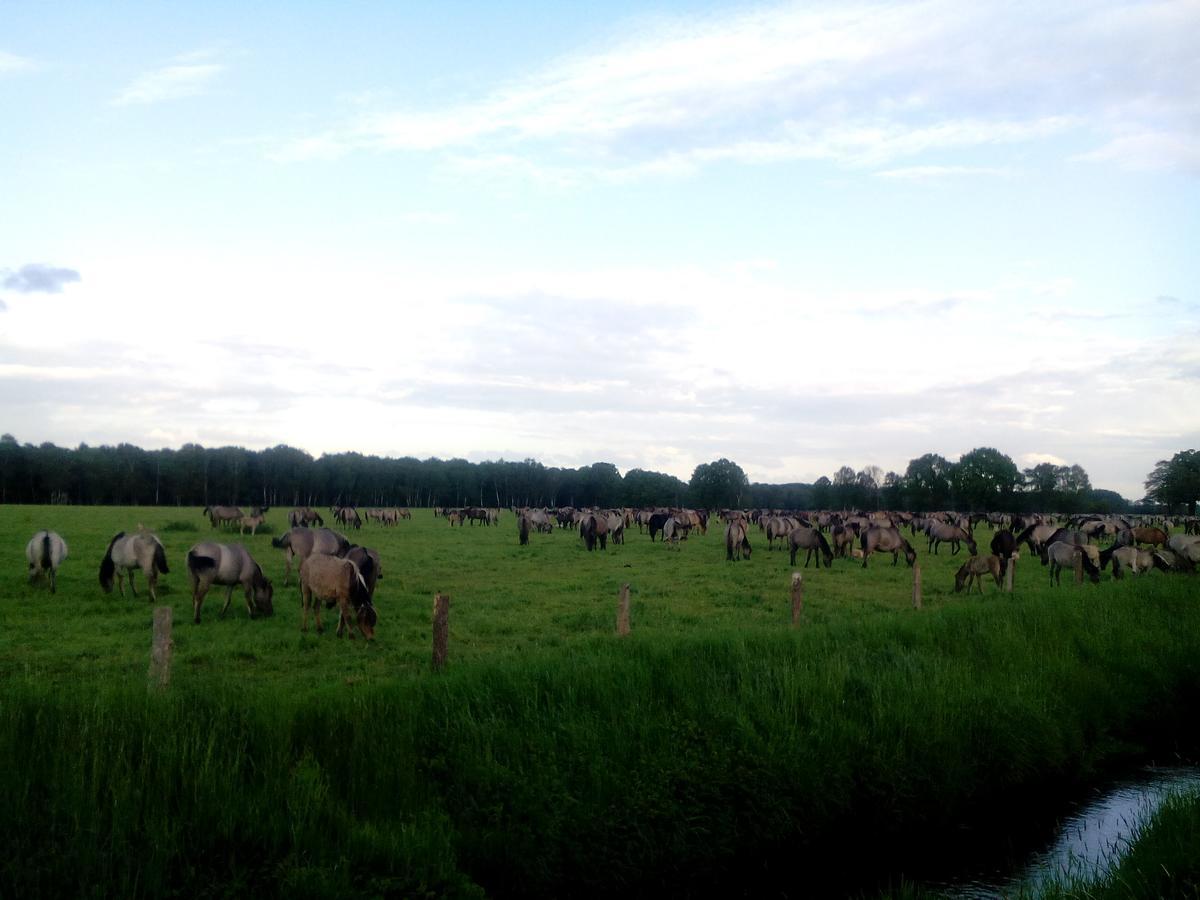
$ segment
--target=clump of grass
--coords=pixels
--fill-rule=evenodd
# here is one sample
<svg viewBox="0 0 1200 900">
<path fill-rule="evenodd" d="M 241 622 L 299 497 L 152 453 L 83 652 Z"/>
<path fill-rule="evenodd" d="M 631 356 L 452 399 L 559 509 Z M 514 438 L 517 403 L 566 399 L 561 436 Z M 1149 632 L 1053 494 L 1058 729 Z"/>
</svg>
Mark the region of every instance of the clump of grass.
<svg viewBox="0 0 1200 900">
<path fill-rule="evenodd" d="M 171 520 L 158 527 L 159 532 L 172 533 L 193 533 L 198 531 L 197 525 L 191 522 L 179 520 Z"/>
</svg>

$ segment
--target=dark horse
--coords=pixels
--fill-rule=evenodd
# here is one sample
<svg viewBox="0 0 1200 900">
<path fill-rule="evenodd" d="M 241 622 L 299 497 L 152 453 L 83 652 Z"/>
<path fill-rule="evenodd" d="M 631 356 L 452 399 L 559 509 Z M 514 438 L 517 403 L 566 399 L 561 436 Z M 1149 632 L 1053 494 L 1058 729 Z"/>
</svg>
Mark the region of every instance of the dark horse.
<svg viewBox="0 0 1200 900">
<path fill-rule="evenodd" d="M 1000 530 L 993 536 L 990 545 L 993 554 L 999 557 L 1001 579 L 1006 576 L 1009 561 L 1015 554 L 1017 543 L 1015 535 L 1010 530 Z"/>
</svg>

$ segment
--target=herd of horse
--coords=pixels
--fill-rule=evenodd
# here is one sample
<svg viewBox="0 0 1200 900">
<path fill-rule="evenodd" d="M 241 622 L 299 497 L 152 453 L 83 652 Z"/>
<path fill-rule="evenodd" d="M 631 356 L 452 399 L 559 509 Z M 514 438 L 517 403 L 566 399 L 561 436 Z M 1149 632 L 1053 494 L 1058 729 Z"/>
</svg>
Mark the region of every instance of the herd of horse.
<svg viewBox="0 0 1200 900">
<path fill-rule="evenodd" d="M 927 552 L 936 555 L 944 544 L 954 556 L 965 547 L 968 557 L 955 575 L 955 591 L 981 589 L 987 575 L 999 586 L 1023 545 L 1048 568 L 1051 585 L 1060 584 L 1063 569 L 1082 572 L 1095 584 L 1110 566 L 1115 579 L 1152 570 L 1194 573 L 1200 562 L 1200 523 L 1185 519 L 1183 532 L 1171 534 L 1173 524 L 1118 517 L 1068 519 L 1062 524 L 1045 516 L 967 515 L 950 512 L 920 515 L 903 512 L 843 513 L 820 511 L 723 510 L 725 559 L 732 562 L 751 558 L 751 532 L 755 525 L 766 538 L 768 551 L 787 548 L 794 567 L 800 550 L 806 551 L 804 566 L 831 567 L 836 558 L 860 560 L 864 569 L 873 554 L 891 554 L 894 567 L 902 554 L 911 568 L 918 556 L 907 536 L 925 535 Z M 288 513 L 289 529 L 271 541 L 285 556 L 284 586 L 290 585 L 293 563 L 298 571 L 303 610 L 302 628 L 307 631 L 310 608 L 315 610 L 316 629 L 321 630 L 319 603 L 339 607 L 338 635 L 345 629 L 373 639 L 377 618 L 373 596 L 383 568 L 377 551 L 353 544 L 345 535 L 324 527 L 323 517 L 311 507 L 297 507 Z M 609 543 L 621 546 L 632 527 L 675 550 L 694 531 L 706 535 L 710 520 L 709 511 L 678 508 L 614 509 L 516 508 L 519 543 L 526 546 L 532 534 L 574 528 L 587 551 L 606 550 Z M 228 611 L 235 586 L 243 588 L 248 614 L 253 617 L 273 615 L 273 585 L 245 546 L 210 541 L 197 542 L 186 554 L 195 623 L 200 623 L 203 600 L 213 586 L 227 587 L 221 617 Z M 99 568 L 99 584 L 109 594 L 115 586 L 124 597 L 126 580 L 136 598 L 135 572 L 141 570 L 151 600 L 156 602 L 158 577 L 169 572 L 165 549 L 156 535 L 140 526 L 133 533 L 119 532 L 109 542 Z M 25 546 L 30 582 L 44 574 L 54 594 L 57 570 L 68 557 L 68 543 L 55 531 L 41 530 Z M 407 509 L 332 507 L 334 522 L 358 528 L 365 517 L 386 526 L 412 516 Z M 253 508 L 248 515 L 237 507 L 205 507 L 212 528 L 236 526 L 253 534 L 263 523 L 267 508 Z M 434 509 L 453 525 L 499 523 L 498 508 Z M 984 521 L 993 531 L 987 555 L 980 554 L 973 528 Z"/>
</svg>

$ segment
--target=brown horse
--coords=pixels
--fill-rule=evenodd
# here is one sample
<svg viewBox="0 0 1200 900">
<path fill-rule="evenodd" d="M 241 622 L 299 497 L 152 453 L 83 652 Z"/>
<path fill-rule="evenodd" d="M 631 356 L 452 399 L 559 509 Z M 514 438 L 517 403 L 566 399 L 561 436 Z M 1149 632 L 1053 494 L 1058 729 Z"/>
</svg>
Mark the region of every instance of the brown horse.
<svg viewBox="0 0 1200 900">
<path fill-rule="evenodd" d="M 807 553 L 804 566 L 806 569 L 815 552 L 819 552 L 820 556 L 817 560 L 818 569 L 823 559 L 826 569 L 832 566 L 833 552 L 826 538 L 815 528 L 802 526 L 792 530 L 789 534 L 788 539 L 790 550 L 790 564 L 795 567 L 798 548 L 807 549 Z"/>
<path fill-rule="evenodd" d="M 860 540 L 863 557 L 862 568 L 867 568 L 869 558 L 872 552 L 891 552 L 893 556 L 893 566 L 897 565 L 899 552 L 903 550 L 907 562 L 910 567 L 914 564 L 917 558 L 916 552 L 895 527 L 872 526 L 862 533 Z"/>
<path fill-rule="evenodd" d="M 959 593 L 965 588 L 969 594 L 973 584 L 978 587 L 978 592 L 982 594 L 983 575 L 991 574 L 998 589 L 1001 585 L 1001 559 L 995 555 L 979 556 L 974 554 L 960 567 L 955 577 L 955 592 Z"/>
<path fill-rule="evenodd" d="M 290 584 L 290 575 L 293 558 L 298 558 L 300 566 L 310 555 L 319 554 L 343 557 L 351 545 L 345 536 L 326 528 L 312 529 L 301 527 L 291 529 L 279 537 L 272 540 L 272 546 L 286 550 L 285 586 Z"/>
<path fill-rule="evenodd" d="M 727 561 L 734 561 L 742 559 L 751 559 L 751 547 L 744 522 L 738 519 L 728 523 L 725 532 L 726 556 Z"/>
</svg>

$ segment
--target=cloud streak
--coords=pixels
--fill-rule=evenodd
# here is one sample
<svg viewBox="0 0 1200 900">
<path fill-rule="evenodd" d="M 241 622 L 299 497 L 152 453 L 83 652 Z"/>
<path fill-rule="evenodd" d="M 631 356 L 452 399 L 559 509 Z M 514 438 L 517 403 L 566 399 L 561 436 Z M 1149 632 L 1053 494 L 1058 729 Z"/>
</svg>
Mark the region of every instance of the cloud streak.
<svg viewBox="0 0 1200 900">
<path fill-rule="evenodd" d="M 202 61 L 206 54 L 187 54 L 162 67 L 140 74 L 111 101 L 114 106 L 145 105 L 175 100 L 200 95 L 206 92 L 216 78 L 226 71 L 226 66 L 220 63 Z"/>
<path fill-rule="evenodd" d="M 453 155 L 463 160 L 506 160 L 515 173 L 522 165 L 578 178 L 681 175 L 721 161 L 760 164 L 799 160 L 827 160 L 847 166 L 881 166 L 900 159 L 1026 144 L 1069 133 L 1090 138 L 1096 146 L 1076 159 L 1190 171 L 1195 169 L 1200 112 L 1189 85 L 1200 81 L 1200 62 L 1182 33 L 1200 30 L 1200 7 L 1186 0 L 1148 4 L 1075 4 L 1024 10 L 1018 18 L 1004 3 L 957 4 L 941 0 L 890 5 L 813 6 L 788 4 L 695 20 L 661 20 L 642 24 L 637 36 L 563 58 L 524 78 L 449 108 L 375 111 L 287 143 L 276 150 L 277 159 L 328 158 L 364 149 Z M 885 177 L 913 179 L 1007 173 L 1008 167 L 941 162 L 888 169 Z"/>
</svg>

